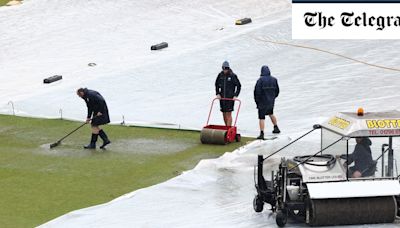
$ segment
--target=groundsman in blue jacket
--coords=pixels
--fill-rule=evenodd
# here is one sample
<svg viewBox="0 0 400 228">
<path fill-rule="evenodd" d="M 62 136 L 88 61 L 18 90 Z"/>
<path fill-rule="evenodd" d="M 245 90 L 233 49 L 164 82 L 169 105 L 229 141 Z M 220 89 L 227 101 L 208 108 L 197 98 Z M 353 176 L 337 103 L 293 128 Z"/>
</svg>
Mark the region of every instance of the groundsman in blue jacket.
<svg viewBox="0 0 400 228">
<path fill-rule="evenodd" d="M 106 145 L 110 144 L 111 142 L 105 132 L 105 131 L 100 128 L 100 125 L 104 125 L 110 123 L 109 115 L 107 105 L 105 100 L 99 92 L 85 88 L 79 88 L 77 91 L 77 95 L 84 100 L 87 106 L 88 110 L 86 122 L 91 123 L 92 133 L 90 144 L 83 147 L 86 149 L 95 149 L 98 136 L 102 137 L 103 143 L 100 147 L 102 149 L 104 149 Z"/>
<path fill-rule="evenodd" d="M 276 78 L 272 76 L 268 67 L 268 66 L 264 65 L 261 69 L 261 75 L 257 82 L 255 86 L 254 93 L 254 98 L 257 105 L 258 113 L 259 120 L 260 134 L 256 139 L 264 139 L 265 116 L 267 115 L 270 117 L 271 121 L 274 126 L 272 133 L 276 134 L 281 132 L 279 128 L 278 129 L 277 120 L 274 114 L 274 108 L 275 100 L 279 94 L 279 88 L 278 83 Z"/>
</svg>

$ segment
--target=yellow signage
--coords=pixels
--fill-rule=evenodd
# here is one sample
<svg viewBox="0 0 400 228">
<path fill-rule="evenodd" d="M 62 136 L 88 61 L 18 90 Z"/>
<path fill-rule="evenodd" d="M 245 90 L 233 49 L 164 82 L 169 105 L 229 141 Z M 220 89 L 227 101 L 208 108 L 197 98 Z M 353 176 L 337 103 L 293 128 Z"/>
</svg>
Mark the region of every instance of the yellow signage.
<svg viewBox="0 0 400 228">
<path fill-rule="evenodd" d="M 400 128 L 400 119 L 383 119 L 381 120 L 366 120 L 367 127 L 370 129 L 373 128 Z"/>
<path fill-rule="evenodd" d="M 333 117 L 328 123 L 331 125 L 341 129 L 343 129 L 347 128 L 350 124 L 350 122 L 344 119 L 337 117 Z"/>
</svg>

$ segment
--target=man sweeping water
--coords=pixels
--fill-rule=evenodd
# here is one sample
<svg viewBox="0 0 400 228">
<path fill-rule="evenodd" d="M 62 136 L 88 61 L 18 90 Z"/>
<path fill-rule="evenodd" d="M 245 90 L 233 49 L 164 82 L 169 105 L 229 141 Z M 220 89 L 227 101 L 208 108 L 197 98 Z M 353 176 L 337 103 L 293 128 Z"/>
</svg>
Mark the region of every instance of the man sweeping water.
<svg viewBox="0 0 400 228">
<path fill-rule="evenodd" d="M 83 99 L 87 105 L 88 111 L 86 123 L 91 123 L 92 134 L 90 144 L 89 144 L 83 148 L 88 149 L 95 149 L 98 136 L 100 136 L 104 143 L 99 148 L 104 149 L 106 145 L 110 144 L 112 142 L 108 138 L 104 130 L 100 128 L 100 125 L 104 125 L 110 123 L 109 115 L 107 106 L 105 100 L 99 92 L 85 88 L 79 88 L 77 91 L 77 95 Z"/>
</svg>

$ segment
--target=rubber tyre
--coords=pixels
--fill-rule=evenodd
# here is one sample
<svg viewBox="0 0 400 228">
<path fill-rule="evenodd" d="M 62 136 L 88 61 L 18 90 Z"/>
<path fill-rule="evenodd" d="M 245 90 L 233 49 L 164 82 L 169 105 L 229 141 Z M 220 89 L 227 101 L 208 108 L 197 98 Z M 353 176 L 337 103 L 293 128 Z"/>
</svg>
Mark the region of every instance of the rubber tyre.
<svg viewBox="0 0 400 228">
<path fill-rule="evenodd" d="M 280 227 L 284 227 L 286 225 L 287 221 L 287 213 L 285 213 L 281 211 L 279 211 L 278 213 L 277 211 L 276 220 L 276 224 Z"/>
<path fill-rule="evenodd" d="M 241 135 L 240 134 L 236 134 L 235 139 L 236 142 L 240 142 L 241 140 Z"/>
<path fill-rule="evenodd" d="M 258 195 L 254 197 L 253 204 L 254 211 L 258 213 L 263 211 L 264 202 L 262 201 Z"/>
</svg>

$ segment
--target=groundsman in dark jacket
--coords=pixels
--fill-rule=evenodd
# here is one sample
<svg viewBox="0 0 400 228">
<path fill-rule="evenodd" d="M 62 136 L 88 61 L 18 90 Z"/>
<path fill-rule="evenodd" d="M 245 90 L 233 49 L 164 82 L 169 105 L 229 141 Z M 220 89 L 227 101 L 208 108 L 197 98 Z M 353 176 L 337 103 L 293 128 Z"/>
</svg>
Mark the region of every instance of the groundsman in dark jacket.
<svg viewBox="0 0 400 228">
<path fill-rule="evenodd" d="M 236 74 L 232 70 L 229 65 L 229 64 L 226 60 L 222 65 L 222 71 L 218 75 L 215 82 L 215 86 L 216 94 L 217 98 L 229 98 L 231 99 L 236 98 L 239 96 L 241 88 L 241 84 Z M 232 116 L 231 114 L 234 109 L 234 101 L 228 100 L 220 100 L 220 105 L 224 120 L 226 126 L 232 126 Z"/>
<path fill-rule="evenodd" d="M 88 110 L 86 122 L 91 123 L 92 131 L 92 135 L 91 139 L 90 144 L 83 147 L 86 149 L 95 149 L 98 136 L 102 137 L 103 145 L 99 148 L 104 149 L 106 145 L 110 144 L 112 142 L 108 138 L 104 130 L 101 129 L 100 126 L 105 124 L 110 123 L 109 115 L 107 105 L 105 100 L 99 92 L 85 88 L 81 88 L 77 90 L 77 95 L 82 98 L 85 102 Z"/>
<path fill-rule="evenodd" d="M 359 138 L 355 138 L 357 143 L 355 147 L 354 152 L 348 156 L 348 161 L 347 159 L 346 165 L 351 165 L 354 161 L 354 166 L 350 167 L 349 166 L 350 176 L 356 178 L 373 175 L 374 172 L 376 167 L 376 163 L 373 160 L 371 151 L 370 146 L 372 144 L 371 140 L 367 137 L 361 137 Z M 371 174 L 371 170 L 373 171 Z"/>
<path fill-rule="evenodd" d="M 272 133 L 281 133 L 277 125 L 277 120 L 273 113 L 274 110 L 275 100 L 278 96 L 280 91 L 278 83 L 276 78 L 272 76 L 268 67 L 269 66 L 262 66 L 261 71 L 261 75 L 257 82 L 255 86 L 254 93 L 254 99 L 257 106 L 258 112 L 260 132 L 258 139 L 264 139 L 265 116 L 268 115 L 270 118 L 274 126 Z"/>
</svg>

